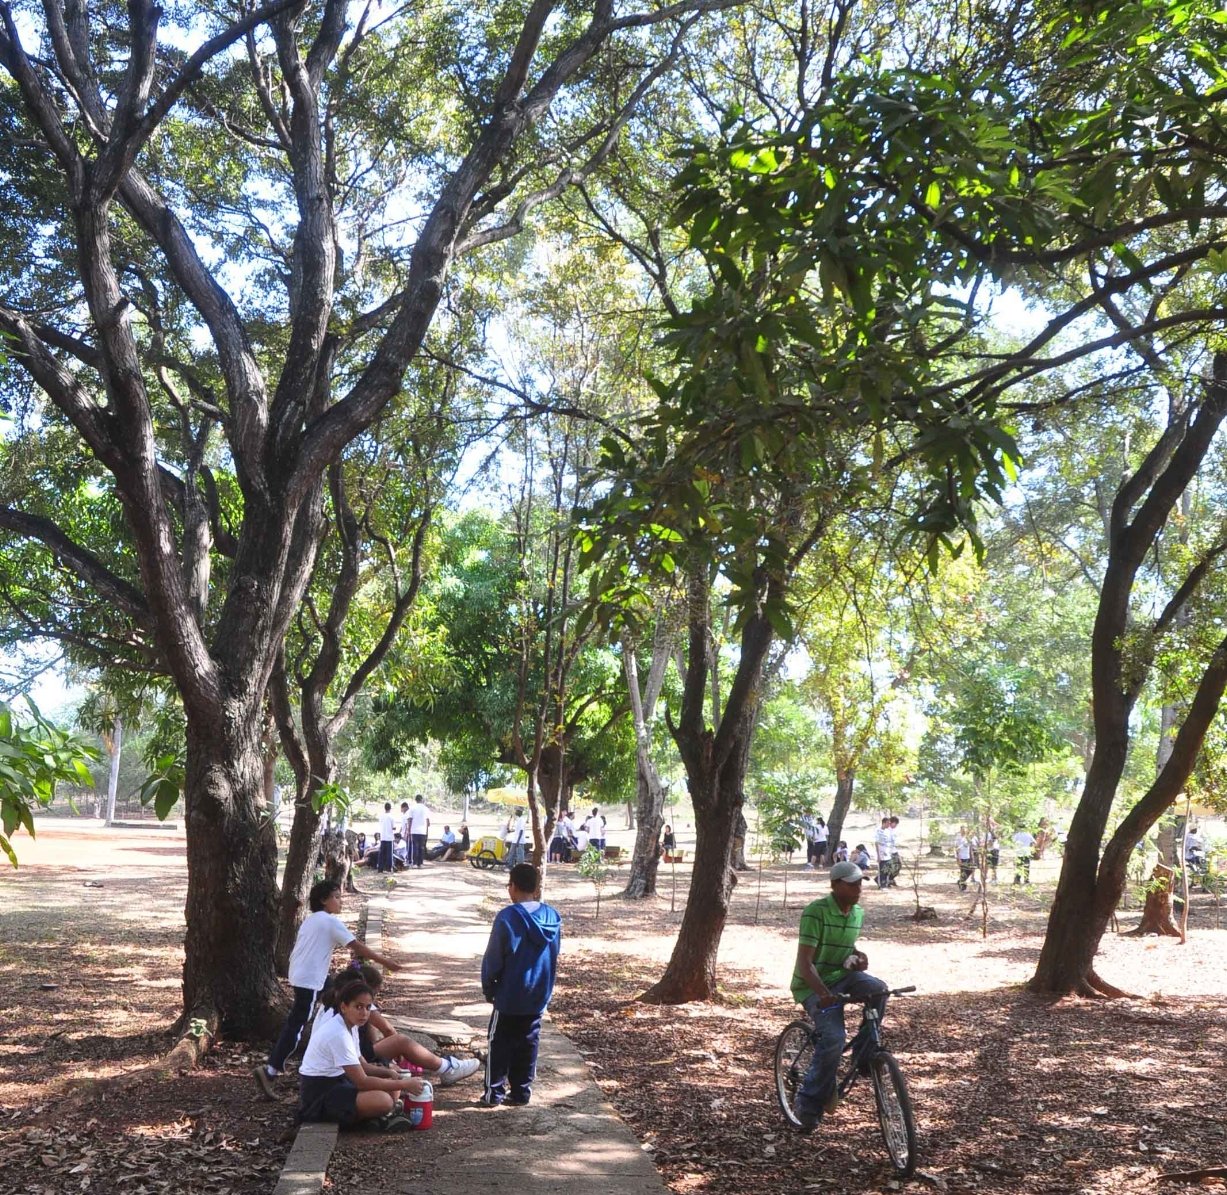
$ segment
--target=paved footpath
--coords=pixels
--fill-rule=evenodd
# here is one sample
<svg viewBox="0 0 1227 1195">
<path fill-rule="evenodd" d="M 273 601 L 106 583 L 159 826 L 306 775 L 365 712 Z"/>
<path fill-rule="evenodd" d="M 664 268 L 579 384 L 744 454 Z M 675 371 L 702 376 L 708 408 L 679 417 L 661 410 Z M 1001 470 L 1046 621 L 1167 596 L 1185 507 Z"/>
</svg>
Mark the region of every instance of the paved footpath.
<svg viewBox="0 0 1227 1195">
<path fill-rule="evenodd" d="M 591 1079 L 587 1066 L 572 1044 L 547 1021 L 543 1028 L 533 1103 L 529 1107 L 488 1109 L 475 1105 L 481 1090 L 479 1076 L 436 1093 L 432 1129 L 383 1142 L 382 1157 L 395 1165 L 380 1167 L 378 1189 L 388 1195 L 477 1195 L 498 1189 L 550 1195 L 662 1195 L 665 1189 L 656 1168 Z M 462 1046 L 471 1031 L 473 1043 L 483 1047 L 490 1008 L 480 996 L 480 961 L 494 913 L 506 900 L 505 872 L 480 873 L 464 865 L 430 865 L 403 877 L 388 898 L 384 941 L 389 952 L 410 962 L 408 968 L 391 976 L 387 985 L 390 1019 L 402 1027 L 422 1028 L 442 1039 L 454 1036 Z M 370 1135 L 342 1134 L 337 1150 L 345 1151 L 371 1144 Z"/>
</svg>

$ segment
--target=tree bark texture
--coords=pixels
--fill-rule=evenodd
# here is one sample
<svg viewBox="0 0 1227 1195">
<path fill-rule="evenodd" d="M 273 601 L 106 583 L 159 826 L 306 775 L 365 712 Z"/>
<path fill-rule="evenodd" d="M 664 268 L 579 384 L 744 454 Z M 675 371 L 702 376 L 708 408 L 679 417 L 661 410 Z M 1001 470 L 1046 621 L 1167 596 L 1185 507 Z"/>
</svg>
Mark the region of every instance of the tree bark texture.
<svg viewBox="0 0 1227 1195">
<path fill-rule="evenodd" d="M 277 922 L 276 837 L 261 800 L 263 763 L 259 738 L 237 722 L 225 733 L 189 735 L 186 784 L 188 887 L 185 910 L 186 922 L 184 978 L 184 1017 L 207 1019 L 216 1013 L 224 1033 L 273 1035 L 280 1020 L 281 995 L 272 964 Z"/>
</svg>

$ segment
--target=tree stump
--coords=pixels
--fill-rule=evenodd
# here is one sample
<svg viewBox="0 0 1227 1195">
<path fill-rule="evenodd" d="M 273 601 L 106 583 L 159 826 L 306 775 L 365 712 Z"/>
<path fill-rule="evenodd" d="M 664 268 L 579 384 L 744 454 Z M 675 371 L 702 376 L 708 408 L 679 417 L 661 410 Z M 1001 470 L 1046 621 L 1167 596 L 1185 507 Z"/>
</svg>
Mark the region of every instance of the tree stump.
<svg viewBox="0 0 1227 1195">
<path fill-rule="evenodd" d="M 1174 869 L 1163 863 L 1157 863 L 1152 872 L 1148 885 L 1141 921 L 1139 925 L 1121 936 L 1142 936 L 1152 934 L 1163 936 L 1181 937 L 1180 929 L 1174 924 L 1172 913 L 1172 896 L 1174 877 Z"/>
<path fill-rule="evenodd" d="M 357 834 L 352 831 L 347 831 L 343 834 L 333 828 L 323 835 L 321 847 L 324 858 L 324 874 L 326 879 L 339 883 L 345 893 L 356 893 L 357 889 L 352 876 L 352 867 L 357 858 Z"/>
</svg>

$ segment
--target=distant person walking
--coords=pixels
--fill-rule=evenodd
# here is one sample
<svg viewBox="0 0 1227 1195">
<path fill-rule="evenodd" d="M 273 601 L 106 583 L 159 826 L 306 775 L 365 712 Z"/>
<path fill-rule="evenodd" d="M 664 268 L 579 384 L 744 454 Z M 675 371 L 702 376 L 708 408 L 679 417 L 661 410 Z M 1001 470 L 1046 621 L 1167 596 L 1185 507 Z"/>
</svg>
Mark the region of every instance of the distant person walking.
<svg viewBox="0 0 1227 1195">
<path fill-rule="evenodd" d="M 507 864 L 510 869 L 524 862 L 527 833 L 527 820 L 525 814 L 521 809 L 514 817 L 508 819 L 507 835 L 506 839 L 507 847 Z"/>
<path fill-rule="evenodd" d="M 427 839 L 430 825 L 430 813 L 422 795 L 418 794 L 409 815 L 410 827 L 410 865 L 420 869 L 424 864 Z"/>
<path fill-rule="evenodd" d="M 960 826 L 955 845 L 956 859 L 959 868 L 958 887 L 960 891 L 966 891 L 968 881 L 973 873 L 974 867 L 972 856 L 972 845 L 965 826 Z"/>
<path fill-rule="evenodd" d="M 390 873 L 394 871 L 394 839 L 396 831 L 390 802 L 385 802 L 384 811 L 380 818 L 380 833 L 379 856 L 377 866 L 379 872 L 386 871 Z"/>
<path fill-rule="evenodd" d="M 605 847 L 605 833 L 606 821 L 595 806 L 585 824 L 588 833 L 589 845 L 594 846 L 603 854 Z"/>
<path fill-rule="evenodd" d="M 877 886 L 881 889 L 887 888 L 891 884 L 892 856 L 894 852 L 894 835 L 891 829 L 889 816 L 880 819 L 880 827 L 875 833 L 875 848 L 877 864 Z"/>
<path fill-rule="evenodd" d="M 1030 884 L 1030 866 L 1032 861 L 1035 838 L 1025 827 L 1020 827 L 1012 836 L 1012 840 L 1015 850 L 1015 863 L 1014 886 Z"/>
</svg>

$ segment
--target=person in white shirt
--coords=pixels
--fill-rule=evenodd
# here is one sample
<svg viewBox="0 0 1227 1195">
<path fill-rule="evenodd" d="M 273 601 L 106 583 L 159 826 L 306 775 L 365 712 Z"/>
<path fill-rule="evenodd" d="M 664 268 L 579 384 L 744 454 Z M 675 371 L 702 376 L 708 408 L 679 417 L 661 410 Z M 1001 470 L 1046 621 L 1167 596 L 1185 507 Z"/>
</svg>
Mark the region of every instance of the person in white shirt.
<svg viewBox="0 0 1227 1195">
<path fill-rule="evenodd" d="M 960 826 L 955 845 L 956 857 L 959 870 L 958 887 L 960 891 L 966 891 L 968 881 L 974 870 L 972 859 L 972 845 L 965 826 Z"/>
<path fill-rule="evenodd" d="M 1030 865 L 1032 861 L 1035 838 L 1025 827 L 1021 827 L 1011 836 L 1015 849 L 1015 866 L 1014 885 L 1030 884 Z"/>
<path fill-rule="evenodd" d="M 309 892 L 309 914 L 300 926 L 289 961 L 288 978 L 294 992 L 294 1002 L 266 1064 L 256 1065 L 253 1073 L 263 1093 L 270 1099 L 276 1099 L 274 1080 L 283 1073 L 286 1060 L 298 1045 L 303 1029 L 312 1016 L 319 994 L 325 985 L 334 948 L 347 945 L 353 954 L 393 969 L 396 964 L 357 939 L 340 918 L 342 899 L 340 883 L 324 880 L 315 884 Z"/>
<path fill-rule="evenodd" d="M 527 821 L 523 811 L 519 811 L 513 818 L 509 816 L 506 836 L 507 850 L 505 861 L 509 869 L 516 866 L 524 861 L 527 836 Z"/>
<path fill-rule="evenodd" d="M 379 872 L 394 872 L 394 840 L 396 831 L 391 802 L 385 802 L 384 811 L 380 818 L 380 850 L 377 868 Z"/>
<path fill-rule="evenodd" d="M 424 866 L 426 843 L 430 825 L 429 810 L 425 804 L 422 795 L 418 794 L 409 815 L 411 844 L 410 857 L 411 865 L 418 868 Z"/>
<path fill-rule="evenodd" d="M 875 833 L 875 848 L 878 868 L 877 879 L 877 886 L 881 889 L 887 888 L 891 880 L 892 864 L 891 860 L 894 849 L 894 836 L 890 826 L 890 817 L 882 817 L 880 827 Z"/>
<path fill-rule="evenodd" d="M 362 1058 L 358 1038 L 359 1029 L 367 1023 L 374 1000 L 370 985 L 360 978 L 347 981 L 336 994 L 336 1011 L 324 1011 L 317 1019 L 299 1071 L 299 1121 L 331 1122 L 346 1126 L 369 1121 L 372 1127 L 385 1132 L 406 1132 L 413 1127 L 409 1119 L 396 1111 L 396 1098 L 403 1090 L 418 1095 L 426 1088 L 422 1080 L 403 1075 L 395 1067 L 369 1063 Z"/>
<path fill-rule="evenodd" d="M 588 835 L 589 843 L 603 853 L 605 846 L 605 833 L 606 821 L 600 813 L 598 808 L 594 807 L 591 814 L 585 824 Z"/>
<path fill-rule="evenodd" d="M 412 862 L 411 853 L 411 838 L 412 834 L 411 821 L 408 802 L 402 801 L 400 805 L 400 819 L 399 826 L 400 840 L 404 845 L 405 865 L 409 866 Z"/>
</svg>

